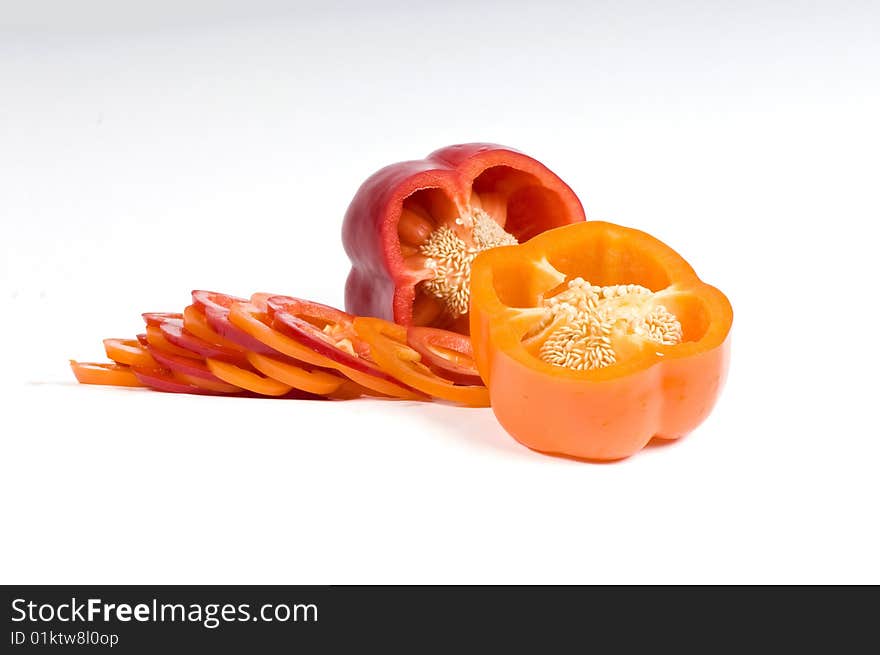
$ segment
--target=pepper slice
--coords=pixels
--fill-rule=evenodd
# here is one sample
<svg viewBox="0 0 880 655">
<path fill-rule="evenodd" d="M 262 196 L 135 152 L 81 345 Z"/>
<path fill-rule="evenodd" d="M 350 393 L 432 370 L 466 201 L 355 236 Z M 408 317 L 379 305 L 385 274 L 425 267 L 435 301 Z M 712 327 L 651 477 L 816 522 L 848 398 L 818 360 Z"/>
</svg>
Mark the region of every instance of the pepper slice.
<svg viewBox="0 0 880 655">
<path fill-rule="evenodd" d="M 272 296 L 266 300 L 269 316 L 275 325 L 301 342 L 332 359 L 339 357 L 355 360 L 347 362 L 357 369 L 358 363 L 355 358 L 369 358 L 369 348 L 357 336 L 353 328 L 354 316 L 332 307 L 311 301 L 285 296 Z"/>
<path fill-rule="evenodd" d="M 233 392 L 239 391 L 242 389 L 234 389 L 230 390 L 223 387 L 223 381 L 212 373 L 204 360 L 180 356 L 165 352 L 151 346 L 150 351 L 155 360 L 165 369 L 171 372 L 172 376 L 191 384 L 214 391 Z M 204 380 L 209 384 L 198 384 L 192 381 L 192 378 Z"/>
<path fill-rule="evenodd" d="M 315 394 L 324 395 L 334 392 L 345 382 L 345 378 L 331 373 L 318 370 L 311 371 L 284 361 L 278 358 L 261 355 L 257 353 L 249 353 L 247 358 L 251 365 L 262 374 L 295 388 Z"/>
<path fill-rule="evenodd" d="M 201 355 L 175 345 L 169 342 L 158 325 L 147 325 L 145 339 L 150 348 L 174 355 L 194 359 L 202 359 Z M 137 339 L 142 343 L 140 334 Z"/>
<path fill-rule="evenodd" d="M 365 396 L 377 398 L 390 398 L 388 395 L 382 394 L 358 384 L 350 379 L 346 379 L 342 385 L 335 391 L 330 393 L 326 397 L 332 400 L 351 400 Z"/>
<path fill-rule="evenodd" d="M 226 340 L 231 341 L 244 350 L 263 354 L 272 355 L 272 350 L 259 341 L 251 337 L 233 324 L 229 318 L 230 309 L 237 304 L 246 303 L 248 300 L 220 293 L 200 290 L 193 290 L 192 294 L 193 304 L 203 312 L 210 328 Z"/>
<path fill-rule="evenodd" d="M 481 254 L 474 263 L 472 279 L 471 332 L 477 367 L 489 387 L 494 413 L 508 432 L 526 446 L 547 453 L 591 460 L 611 460 L 631 456 L 654 438 L 676 439 L 692 431 L 707 417 L 717 399 L 728 370 L 732 308 L 723 293 L 700 280 L 687 262 L 671 248 L 644 232 L 603 222 L 588 222 L 547 231 L 523 245 L 500 248 Z"/>
<path fill-rule="evenodd" d="M 252 392 L 260 395 L 273 396 L 282 396 L 291 391 L 292 387 L 276 380 L 241 368 L 230 363 L 212 359 L 207 359 L 206 363 L 209 370 L 219 379 L 229 384 Z"/>
<path fill-rule="evenodd" d="M 342 238 L 353 267 L 346 282 L 345 307 L 352 314 L 382 317 L 405 325 L 432 325 L 466 333 L 471 265 L 478 252 L 502 245 L 522 242 L 550 228 L 586 220 L 583 209 L 576 195 L 563 181 L 540 162 L 510 148 L 492 144 L 474 143 L 451 146 L 435 151 L 424 160 L 404 162 L 385 167 L 366 180 L 356 194 L 345 215 Z"/>
<path fill-rule="evenodd" d="M 407 343 L 422 356 L 422 361 L 430 368 L 440 375 L 460 384 L 471 385 L 483 385 L 473 357 L 472 343 L 467 336 L 442 329 L 414 326 L 407 328 Z"/>
<path fill-rule="evenodd" d="M 216 379 L 211 379 L 188 374 L 180 371 L 175 371 L 171 375 L 182 382 L 206 391 L 224 395 L 239 394 L 243 391 L 241 388 L 229 384 Z"/>
<path fill-rule="evenodd" d="M 329 359 L 317 353 L 294 339 L 283 334 L 274 329 L 268 322 L 268 317 L 255 306 L 249 303 L 244 302 L 235 305 L 230 309 L 229 316 L 230 323 L 250 338 L 260 343 L 264 352 L 268 352 L 269 356 L 282 354 L 314 366 L 323 367 L 328 367 L 333 363 Z"/>
<path fill-rule="evenodd" d="M 159 312 L 148 312 L 142 314 L 142 318 L 147 326 L 151 326 L 158 327 L 168 320 L 179 321 L 183 319 L 183 315 L 179 313 Z"/>
<path fill-rule="evenodd" d="M 359 317 L 354 320 L 354 327 L 359 337 L 369 345 L 372 357 L 386 371 L 408 385 L 436 398 L 474 407 L 484 407 L 489 405 L 489 392 L 484 386 L 457 386 L 451 381 L 438 376 L 421 362 L 421 355 L 406 344 L 406 327 L 380 319 L 367 317 Z"/>
<path fill-rule="evenodd" d="M 203 388 L 186 382 L 174 377 L 172 373 L 165 369 L 152 369 L 133 367 L 132 372 L 140 384 L 154 390 L 169 393 L 179 393 L 201 395 L 215 395 L 215 392 Z"/>
<path fill-rule="evenodd" d="M 118 364 L 148 368 L 153 367 L 158 367 L 158 365 L 145 347 L 141 345 L 139 341 L 135 339 L 104 339 L 103 343 L 107 356 Z"/>
<path fill-rule="evenodd" d="M 159 328 L 164 338 L 173 345 L 202 357 L 218 359 L 245 366 L 247 362 L 246 354 L 239 349 L 234 349 L 224 346 L 210 343 L 188 332 L 180 322 L 165 321 Z"/>
<path fill-rule="evenodd" d="M 70 360 L 70 366 L 78 382 L 82 384 L 116 386 L 137 387 L 144 386 L 137 378 L 130 367 L 122 365 L 110 363 L 80 362 L 75 360 Z"/>
<path fill-rule="evenodd" d="M 191 305 L 186 307 L 183 313 L 183 328 L 191 334 L 213 345 L 219 346 L 236 352 L 245 353 L 245 349 L 234 342 L 223 338 L 220 334 L 213 330 L 208 323 L 206 318 L 204 312 L 194 305 Z"/>
</svg>

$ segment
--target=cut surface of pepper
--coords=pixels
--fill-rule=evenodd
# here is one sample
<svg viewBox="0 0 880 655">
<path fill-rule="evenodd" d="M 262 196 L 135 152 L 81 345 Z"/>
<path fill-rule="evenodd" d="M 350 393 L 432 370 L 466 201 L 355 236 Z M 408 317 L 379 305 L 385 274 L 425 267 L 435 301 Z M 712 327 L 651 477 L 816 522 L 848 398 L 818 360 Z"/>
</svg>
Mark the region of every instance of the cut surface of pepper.
<svg viewBox="0 0 880 655">
<path fill-rule="evenodd" d="M 577 370 L 590 370 L 615 364 L 621 351 L 629 350 L 643 340 L 663 345 L 674 345 L 682 341 L 682 327 L 676 316 L 661 303 L 665 292 L 655 293 L 642 285 L 628 284 L 596 286 L 579 277 L 566 282 L 561 292 L 543 297 L 540 304 L 545 310 L 544 317 L 524 338 L 524 342 L 547 363 Z"/>
<path fill-rule="evenodd" d="M 548 231 L 521 245 L 494 249 L 477 256 L 472 269 L 471 335 L 477 366 L 490 391 L 492 408 L 501 423 L 513 437 L 537 451 L 591 460 L 619 459 L 634 454 L 653 438 L 676 439 L 690 432 L 708 416 L 724 383 L 729 359 L 729 335 L 733 316 L 729 301 L 719 290 L 701 281 L 687 262 L 665 244 L 643 232 L 608 223 L 592 221 Z"/>
<path fill-rule="evenodd" d="M 431 154 L 426 159 L 395 164 L 378 171 L 363 184 L 348 208 L 343 227 L 343 243 L 353 265 L 346 284 L 346 309 L 353 314 L 379 317 L 405 325 L 436 326 L 467 334 L 471 265 L 480 252 L 497 247 L 516 244 L 550 228 L 585 220 L 583 209 L 574 192 L 543 164 L 519 152 L 499 145 L 477 143 L 446 147 Z"/>
</svg>

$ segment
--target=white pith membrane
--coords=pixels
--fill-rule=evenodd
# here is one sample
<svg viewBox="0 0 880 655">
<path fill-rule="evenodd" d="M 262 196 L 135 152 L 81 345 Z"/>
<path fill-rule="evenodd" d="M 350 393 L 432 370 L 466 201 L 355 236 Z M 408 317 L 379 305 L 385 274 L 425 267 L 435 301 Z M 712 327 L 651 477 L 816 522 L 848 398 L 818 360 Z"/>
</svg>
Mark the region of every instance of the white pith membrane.
<svg viewBox="0 0 880 655">
<path fill-rule="evenodd" d="M 517 238 L 505 231 L 486 211 L 474 207 L 469 213 L 455 219 L 455 229 L 444 224 L 433 231 L 419 248 L 420 254 L 425 257 L 425 267 L 433 273 L 432 277 L 419 282 L 419 287 L 428 295 L 440 301 L 446 313 L 452 318 L 457 318 L 467 313 L 469 308 L 471 266 L 478 253 L 493 247 L 518 244 Z"/>
<path fill-rule="evenodd" d="M 349 354 L 357 357 L 363 355 L 355 350 L 354 345 L 342 326 L 334 323 L 327 323 L 320 329 L 326 341 L 338 348 Z"/>
<path fill-rule="evenodd" d="M 523 338 L 524 344 L 542 360 L 552 365 L 578 370 L 591 370 L 606 367 L 616 363 L 622 354 L 648 342 L 666 346 L 679 344 L 682 340 L 681 321 L 662 304 L 663 292 L 656 293 L 645 287 L 634 284 L 598 286 L 578 277 L 568 281 L 559 292 L 541 298 L 538 307 L 544 312 Z"/>
</svg>

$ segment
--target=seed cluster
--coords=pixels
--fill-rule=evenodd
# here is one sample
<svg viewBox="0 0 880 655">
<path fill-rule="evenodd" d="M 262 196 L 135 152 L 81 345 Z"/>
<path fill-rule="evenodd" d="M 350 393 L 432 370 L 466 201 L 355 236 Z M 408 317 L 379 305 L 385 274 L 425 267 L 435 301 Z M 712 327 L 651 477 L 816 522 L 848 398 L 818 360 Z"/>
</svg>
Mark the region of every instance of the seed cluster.
<svg viewBox="0 0 880 655">
<path fill-rule="evenodd" d="M 646 315 L 633 324 L 633 333 L 663 345 L 674 345 L 680 343 L 682 339 L 682 330 L 681 325 L 676 316 L 670 312 L 663 305 L 657 305 Z"/>
<path fill-rule="evenodd" d="M 672 345 L 682 342 L 682 329 L 677 317 L 662 305 L 654 304 L 652 291 L 640 285 L 616 285 L 599 287 L 578 277 L 569 281 L 564 290 L 544 300 L 545 316 L 533 334 L 540 331 L 548 331 L 549 335 L 540 346 L 539 357 L 550 364 L 578 370 L 591 370 L 612 365 L 618 360 L 612 341 L 613 335 L 633 335 L 663 345 Z"/>
<path fill-rule="evenodd" d="M 470 278 L 472 262 L 482 250 L 504 245 L 514 245 L 518 243 L 515 237 L 508 233 L 484 211 L 480 209 L 474 209 L 471 215 L 457 219 L 456 223 L 470 230 L 472 242 L 470 245 L 448 226 L 442 226 L 435 230 L 420 248 L 420 253 L 427 258 L 426 266 L 433 270 L 435 276 L 421 283 L 423 290 L 442 301 L 446 311 L 451 317 L 456 318 L 468 312 L 470 296 Z"/>
<path fill-rule="evenodd" d="M 611 365 L 617 361 L 610 337 L 612 324 L 605 311 L 600 310 L 577 316 L 570 322 L 566 322 L 554 330 L 541 346 L 540 355 L 543 360 L 553 365 L 580 370 L 590 370 Z"/>
</svg>

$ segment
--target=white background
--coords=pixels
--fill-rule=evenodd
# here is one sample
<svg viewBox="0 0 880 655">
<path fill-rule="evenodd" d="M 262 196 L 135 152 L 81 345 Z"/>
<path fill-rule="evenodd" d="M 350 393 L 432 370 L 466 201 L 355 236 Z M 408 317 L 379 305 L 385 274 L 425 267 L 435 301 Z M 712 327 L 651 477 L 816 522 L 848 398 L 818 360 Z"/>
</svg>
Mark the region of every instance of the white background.
<svg viewBox="0 0 880 655">
<path fill-rule="evenodd" d="M 0 9 L 0 309 L 2 435 L 0 439 L 0 581 L 10 583 L 880 582 L 878 380 L 877 222 L 880 217 L 880 10 L 875 2 L 326 2 L 82 2 L 3 2 Z M 680 251 L 706 280 L 728 293 L 736 311 L 731 375 L 718 407 L 704 425 L 677 445 L 650 448 L 620 464 L 594 465 L 540 456 L 516 444 L 496 423 L 490 410 L 372 401 L 324 403 L 206 398 L 76 386 L 66 359 L 102 359 L 101 338 L 138 333 L 140 311 L 182 310 L 193 287 L 240 293 L 275 291 L 341 305 L 348 264 L 339 239 L 341 216 L 361 180 L 385 163 L 422 156 L 439 146 L 475 140 L 505 143 L 540 158 L 573 186 L 590 216 L 648 230 Z"/>
</svg>

